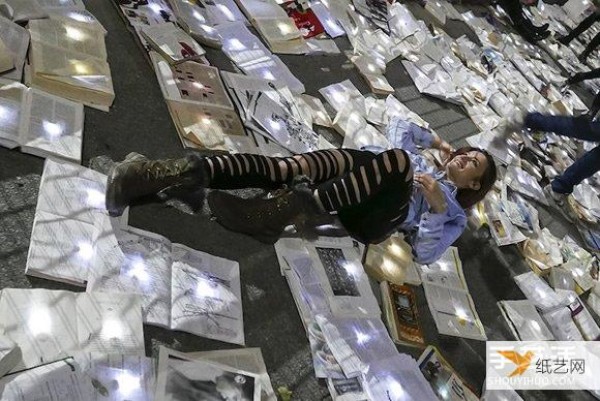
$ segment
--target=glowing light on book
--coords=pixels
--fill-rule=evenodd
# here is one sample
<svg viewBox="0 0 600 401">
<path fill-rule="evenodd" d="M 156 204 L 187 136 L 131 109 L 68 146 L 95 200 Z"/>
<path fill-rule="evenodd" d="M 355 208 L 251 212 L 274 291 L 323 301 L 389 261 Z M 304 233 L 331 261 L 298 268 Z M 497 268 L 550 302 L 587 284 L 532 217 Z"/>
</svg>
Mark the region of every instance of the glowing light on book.
<svg viewBox="0 0 600 401">
<path fill-rule="evenodd" d="M 450 270 L 450 264 L 446 262 L 442 261 L 439 261 L 438 264 L 439 265 L 441 270 L 443 271 L 447 271 Z"/>
<path fill-rule="evenodd" d="M 461 308 L 457 308 L 455 312 L 456 315 L 459 319 L 464 320 L 468 320 L 468 316 L 465 310 Z"/>
<path fill-rule="evenodd" d="M 136 390 L 141 389 L 141 379 L 137 376 L 130 373 L 126 371 L 122 371 L 115 378 L 118 384 L 118 389 L 122 396 L 127 396 Z"/>
<path fill-rule="evenodd" d="M 147 282 L 150 278 L 149 275 L 146 270 L 146 266 L 144 262 L 141 258 L 138 258 L 133 261 L 131 270 L 129 272 L 129 276 L 137 279 L 143 282 Z"/>
<path fill-rule="evenodd" d="M 355 331 L 356 335 L 358 344 L 362 345 L 363 344 L 370 340 L 371 338 L 369 335 L 359 331 Z"/>
<path fill-rule="evenodd" d="M 0 119 L 5 119 L 9 115 L 9 111 L 7 107 L 5 106 L 0 105 Z"/>
<path fill-rule="evenodd" d="M 269 123 L 272 129 L 276 130 L 280 130 L 282 127 L 280 122 L 276 120 L 270 120 Z"/>
<path fill-rule="evenodd" d="M 235 17 L 234 15 L 225 5 L 221 4 L 217 4 L 217 8 L 222 12 L 229 21 L 235 21 Z"/>
<path fill-rule="evenodd" d="M 94 254 L 94 250 L 93 246 L 89 243 L 85 242 L 82 242 L 78 244 L 78 249 L 77 253 L 80 258 L 84 260 L 91 260 Z"/>
<path fill-rule="evenodd" d="M 541 327 L 539 323 L 536 321 L 532 321 L 531 324 L 532 328 L 536 331 L 541 331 Z"/>
<path fill-rule="evenodd" d="M 206 117 L 205 117 L 201 119 L 201 122 L 206 125 L 210 125 L 212 124 L 212 120 Z"/>
<path fill-rule="evenodd" d="M 218 291 L 211 284 L 208 280 L 203 279 L 199 279 L 196 289 L 196 292 L 197 296 L 202 297 L 207 297 L 212 298 L 218 295 Z"/>
<path fill-rule="evenodd" d="M 37 308 L 30 312 L 27 324 L 29 330 L 33 336 L 37 336 L 45 334 L 50 334 L 52 331 L 52 321 L 50 311 L 45 308 L 35 307 Z"/>
<path fill-rule="evenodd" d="M 90 71 L 87 65 L 81 63 L 75 62 L 73 62 L 75 71 L 78 75 L 88 75 Z"/>
<path fill-rule="evenodd" d="M 88 20 L 88 18 L 86 16 L 79 13 L 73 12 L 72 12 L 68 14 L 68 17 L 76 21 L 83 22 L 87 22 Z"/>
<path fill-rule="evenodd" d="M 377 70 L 377 68 L 372 64 L 368 64 L 367 69 L 372 72 L 376 72 Z"/>
<path fill-rule="evenodd" d="M 54 137 L 59 136 L 62 134 L 63 130 L 61 125 L 56 123 L 54 123 L 47 121 L 43 121 L 43 127 L 44 129 L 50 136 Z"/>
<path fill-rule="evenodd" d="M 158 14 L 162 9 L 159 4 L 154 3 L 150 3 L 149 5 L 148 3 L 148 7 L 150 7 L 154 12 Z"/>
<path fill-rule="evenodd" d="M 263 74 L 263 78 L 269 80 L 275 80 L 275 78 L 272 73 L 273 72 L 266 70 Z"/>
<path fill-rule="evenodd" d="M 342 265 L 348 274 L 354 277 L 358 277 L 359 276 L 361 271 L 360 270 L 357 264 L 352 262 L 346 262 Z"/>
<path fill-rule="evenodd" d="M 240 40 L 236 38 L 233 38 L 228 40 L 228 46 L 227 46 L 230 50 L 241 51 L 246 49 L 246 47 Z"/>
<path fill-rule="evenodd" d="M 337 103 L 341 103 L 345 102 L 346 98 L 346 96 L 344 96 L 344 94 L 338 91 L 333 91 L 332 94 L 333 100 Z"/>
<path fill-rule="evenodd" d="M 327 23 L 325 24 L 332 28 L 338 28 L 338 26 L 334 20 L 332 19 L 327 19 L 325 23 Z"/>
<path fill-rule="evenodd" d="M 291 27 L 288 24 L 280 23 L 277 25 L 279 30 L 282 35 L 286 35 L 291 33 L 292 31 Z"/>
<path fill-rule="evenodd" d="M 87 201 L 88 205 L 89 205 L 96 208 L 100 208 L 104 206 L 105 202 L 105 197 L 104 193 L 101 192 L 96 189 L 87 189 Z"/>
<path fill-rule="evenodd" d="M 439 388 L 439 394 L 442 399 L 446 400 L 448 397 L 448 390 L 445 388 Z"/>
<path fill-rule="evenodd" d="M 540 298 L 544 299 L 547 296 L 544 290 L 540 289 L 537 292 Z"/>
<path fill-rule="evenodd" d="M 215 29 L 207 25 L 201 25 L 201 29 L 202 29 L 206 32 L 210 34 L 214 34 L 215 33 Z"/>
<path fill-rule="evenodd" d="M 82 41 L 86 39 L 86 36 L 84 32 L 77 28 L 71 27 L 72 26 L 67 26 L 65 27 L 66 31 L 66 35 L 70 38 L 77 41 Z"/>
<path fill-rule="evenodd" d="M 399 399 L 402 399 L 399 397 L 404 397 L 405 392 L 401 384 L 394 380 L 395 381 L 390 382 L 389 386 L 389 390 L 391 394 L 395 397 Z"/>
<path fill-rule="evenodd" d="M 101 333 L 101 337 L 108 339 L 121 338 L 123 335 L 123 327 L 119 320 L 113 319 L 108 319 L 103 322 L 103 325 Z"/>
<path fill-rule="evenodd" d="M 383 267 L 385 271 L 391 272 L 395 270 L 396 266 L 394 262 L 387 258 L 384 258 L 383 263 Z"/>
<path fill-rule="evenodd" d="M 196 82 L 195 81 L 192 85 L 196 88 L 201 90 L 204 89 L 205 89 L 205 87 L 202 83 Z"/>
<path fill-rule="evenodd" d="M 579 277 L 583 276 L 584 275 L 584 271 L 582 269 L 578 268 L 574 270 L 575 275 Z"/>
<path fill-rule="evenodd" d="M 197 19 L 202 22 L 206 22 L 206 20 L 204 16 L 197 11 L 195 9 L 193 12 L 193 16 Z"/>
</svg>

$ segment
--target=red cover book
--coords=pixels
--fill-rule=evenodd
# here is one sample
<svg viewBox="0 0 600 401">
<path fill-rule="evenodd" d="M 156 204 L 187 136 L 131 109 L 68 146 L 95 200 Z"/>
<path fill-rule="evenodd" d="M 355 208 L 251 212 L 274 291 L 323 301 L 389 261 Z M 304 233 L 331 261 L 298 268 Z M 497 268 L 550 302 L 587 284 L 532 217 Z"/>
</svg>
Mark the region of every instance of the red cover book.
<svg viewBox="0 0 600 401">
<path fill-rule="evenodd" d="M 319 20 L 312 10 L 308 7 L 304 8 L 299 1 L 289 1 L 281 4 L 281 5 L 288 15 L 288 16 L 294 20 L 295 24 L 301 32 L 304 38 L 307 39 L 321 34 L 325 32 L 324 28 Z"/>
</svg>

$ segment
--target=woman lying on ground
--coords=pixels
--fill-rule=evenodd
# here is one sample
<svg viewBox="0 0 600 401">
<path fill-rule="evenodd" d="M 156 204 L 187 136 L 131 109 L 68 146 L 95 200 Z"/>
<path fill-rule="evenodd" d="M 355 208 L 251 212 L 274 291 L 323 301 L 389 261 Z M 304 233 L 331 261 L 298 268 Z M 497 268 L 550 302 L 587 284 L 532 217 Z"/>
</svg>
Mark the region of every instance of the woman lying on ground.
<svg viewBox="0 0 600 401">
<path fill-rule="evenodd" d="M 280 189 L 286 184 L 292 186 L 291 190 L 270 199 L 256 198 L 244 199 L 222 191 L 211 191 L 208 197 L 209 204 L 219 223 L 230 230 L 247 234 L 259 239 L 275 241 L 287 225 L 300 222 L 311 215 L 335 214 L 349 234 L 363 243 L 379 243 L 397 230 L 404 232 L 412 245 L 415 258 L 419 263 L 430 263 L 438 259 L 458 238 L 466 227 L 467 218 L 464 210 L 481 201 L 496 181 L 496 167 L 491 156 L 481 149 L 467 147 L 454 151 L 450 145 L 424 128 L 400 119 L 393 119 L 388 126 L 387 136 L 397 148 L 386 150 L 329 149 L 280 158 L 249 154 L 233 154 L 205 157 L 193 155 L 180 159 L 152 161 L 142 157 L 129 158 L 113 167 L 109 175 L 106 204 L 111 215 L 120 215 L 131 202 L 173 186 L 200 187 L 223 190 L 246 188 Z M 420 154 L 418 147 L 437 148 L 448 157 L 442 165 L 436 167 Z M 300 177 L 307 177 L 310 185 L 293 185 Z"/>
</svg>

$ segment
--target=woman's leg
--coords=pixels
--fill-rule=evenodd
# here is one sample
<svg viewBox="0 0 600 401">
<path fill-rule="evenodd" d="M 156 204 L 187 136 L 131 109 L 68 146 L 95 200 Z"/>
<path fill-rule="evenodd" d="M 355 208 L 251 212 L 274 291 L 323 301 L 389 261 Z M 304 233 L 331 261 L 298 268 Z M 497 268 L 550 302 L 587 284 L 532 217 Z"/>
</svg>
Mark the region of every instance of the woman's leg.
<svg viewBox="0 0 600 401">
<path fill-rule="evenodd" d="M 578 57 L 578 59 L 582 62 L 586 60 L 589 55 L 600 45 L 600 33 L 597 33 L 588 44 L 584 50 Z"/>
<path fill-rule="evenodd" d="M 593 79 L 600 78 L 600 68 L 599 68 L 586 72 L 579 72 L 570 77 L 567 82 L 570 85 L 576 84 L 583 81 Z"/>
<path fill-rule="evenodd" d="M 597 21 L 600 19 L 600 13 L 595 12 L 588 16 L 566 36 L 560 39 L 560 42 L 564 44 L 569 44 L 572 40 L 576 38 L 593 25 Z"/>
<path fill-rule="evenodd" d="M 575 138 L 588 141 L 600 141 L 600 122 L 591 121 L 587 116 L 572 117 L 568 116 L 559 116 L 547 115 L 539 113 L 528 113 L 524 120 L 524 127 L 540 131 L 553 132 L 559 135 Z"/>
</svg>

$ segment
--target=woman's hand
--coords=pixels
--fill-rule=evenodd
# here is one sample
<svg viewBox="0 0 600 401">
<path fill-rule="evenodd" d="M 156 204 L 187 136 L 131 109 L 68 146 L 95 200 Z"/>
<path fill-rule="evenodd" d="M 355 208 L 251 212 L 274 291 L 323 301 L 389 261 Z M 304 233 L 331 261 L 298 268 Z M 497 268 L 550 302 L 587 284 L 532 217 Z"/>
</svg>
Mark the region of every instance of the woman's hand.
<svg viewBox="0 0 600 401">
<path fill-rule="evenodd" d="M 438 137 L 436 137 L 432 143 L 432 147 L 439 150 L 441 154 L 442 159 L 445 161 L 455 150 L 449 143 L 445 141 Z"/>
<path fill-rule="evenodd" d="M 438 214 L 445 213 L 447 209 L 447 204 L 445 196 L 437 180 L 430 175 L 418 173 L 414 175 L 414 180 L 421 189 L 425 198 L 433 211 Z"/>
</svg>

